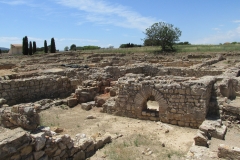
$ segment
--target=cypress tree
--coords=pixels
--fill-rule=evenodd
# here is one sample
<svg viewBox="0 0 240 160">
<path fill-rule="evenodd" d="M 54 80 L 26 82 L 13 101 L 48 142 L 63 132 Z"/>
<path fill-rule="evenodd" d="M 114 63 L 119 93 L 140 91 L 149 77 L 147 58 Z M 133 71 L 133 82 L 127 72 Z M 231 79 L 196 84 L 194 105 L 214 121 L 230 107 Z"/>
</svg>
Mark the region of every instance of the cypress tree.
<svg viewBox="0 0 240 160">
<path fill-rule="evenodd" d="M 1 55 L 2 51 L 0 48 L 0 53 Z"/>
<path fill-rule="evenodd" d="M 24 56 L 25 54 L 25 37 L 23 37 L 22 44 L 22 52 Z"/>
<path fill-rule="evenodd" d="M 33 54 L 36 53 L 36 43 L 37 42 L 33 41 L 33 47 L 32 51 L 33 49 Z"/>
<path fill-rule="evenodd" d="M 48 53 L 48 49 L 47 42 L 45 39 L 44 44 L 44 52 L 47 53 Z"/>
<path fill-rule="evenodd" d="M 32 50 L 33 52 L 32 47 L 32 42 L 30 40 L 29 45 L 29 55 L 32 55 Z"/>
<path fill-rule="evenodd" d="M 56 50 L 55 41 L 53 37 L 51 40 L 51 53 L 56 53 Z"/>
<path fill-rule="evenodd" d="M 25 38 L 24 48 L 24 52 L 25 54 L 23 55 L 28 55 L 28 39 L 26 35 Z"/>
</svg>

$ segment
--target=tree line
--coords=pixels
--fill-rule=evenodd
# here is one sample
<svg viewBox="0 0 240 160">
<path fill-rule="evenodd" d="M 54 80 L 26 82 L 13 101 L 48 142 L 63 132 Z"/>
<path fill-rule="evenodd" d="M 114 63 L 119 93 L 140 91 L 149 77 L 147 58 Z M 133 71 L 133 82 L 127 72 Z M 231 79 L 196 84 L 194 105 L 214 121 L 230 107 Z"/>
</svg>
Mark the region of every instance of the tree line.
<svg viewBox="0 0 240 160">
<path fill-rule="evenodd" d="M 49 46 L 47 46 L 47 42 L 45 39 L 44 43 L 44 47 L 40 48 L 37 48 L 36 42 L 34 40 L 33 43 L 30 41 L 28 43 L 28 38 L 26 35 L 24 38 L 23 36 L 22 45 L 22 51 L 23 55 L 31 55 L 37 52 L 38 51 L 44 51 L 44 53 L 48 53 L 49 48 L 50 49 L 50 53 L 56 53 L 56 47 L 54 38 L 51 38 L 51 45 Z"/>
<path fill-rule="evenodd" d="M 127 48 L 138 47 L 142 47 L 142 45 L 139 45 L 131 43 L 127 43 L 125 44 L 121 44 L 119 48 Z"/>
<path fill-rule="evenodd" d="M 99 49 L 102 47 L 96 46 L 90 46 L 92 45 L 86 46 L 76 46 L 76 44 L 72 44 L 70 47 L 70 49 L 67 45 L 64 49 L 64 51 L 68 51 L 69 50 L 73 51 L 80 50 L 92 50 Z"/>
</svg>

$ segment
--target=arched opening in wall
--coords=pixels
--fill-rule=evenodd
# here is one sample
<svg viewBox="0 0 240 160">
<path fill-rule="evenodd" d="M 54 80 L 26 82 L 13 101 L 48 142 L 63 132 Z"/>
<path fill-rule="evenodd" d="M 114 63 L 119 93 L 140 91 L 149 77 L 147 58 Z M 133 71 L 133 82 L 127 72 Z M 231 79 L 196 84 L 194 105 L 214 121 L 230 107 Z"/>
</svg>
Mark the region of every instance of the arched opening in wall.
<svg viewBox="0 0 240 160">
<path fill-rule="evenodd" d="M 159 104 L 156 100 L 155 102 L 155 97 L 154 96 L 150 96 L 147 100 L 146 104 L 147 106 L 146 110 L 154 111 L 159 112 Z"/>
</svg>

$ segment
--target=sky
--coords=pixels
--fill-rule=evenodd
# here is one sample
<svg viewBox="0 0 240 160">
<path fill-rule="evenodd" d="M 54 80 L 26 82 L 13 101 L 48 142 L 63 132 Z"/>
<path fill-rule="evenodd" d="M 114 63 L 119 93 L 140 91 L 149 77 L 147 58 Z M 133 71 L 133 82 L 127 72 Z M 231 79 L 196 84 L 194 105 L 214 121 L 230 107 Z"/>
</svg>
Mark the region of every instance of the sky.
<svg viewBox="0 0 240 160">
<path fill-rule="evenodd" d="M 216 44 L 235 41 L 240 42 L 240 0 L 0 0 L 0 47 L 10 48 L 10 44 L 21 44 L 23 36 L 28 36 L 28 41 L 36 41 L 37 47 L 43 47 L 45 39 L 49 45 L 52 37 L 55 39 L 56 49 L 63 50 L 66 46 L 70 47 L 73 43 L 79 46 L 93 45 L 103 47 L 113 46 L 117 48 L 122 44 L 128 43 L 143 44 L 144 35 L 145 29 L 158 22 L 170 23 L 179 28 L 182 32 L 180 39 L 181 42 L 187 41 L 193 44 Z"/>
</svg>

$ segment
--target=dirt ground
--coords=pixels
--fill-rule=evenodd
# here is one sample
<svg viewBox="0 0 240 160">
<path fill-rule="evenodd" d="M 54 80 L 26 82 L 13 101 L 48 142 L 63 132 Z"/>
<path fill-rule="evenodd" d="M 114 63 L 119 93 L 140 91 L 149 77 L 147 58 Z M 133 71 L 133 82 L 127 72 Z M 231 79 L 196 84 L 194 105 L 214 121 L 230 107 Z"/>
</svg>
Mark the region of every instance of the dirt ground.
<svg viewBox="0 0 240 160">
<path fill-rule="evenodd" d="M 69 134 L 73 139 L 77 133 L 83 133 L 90 137 L 103 136 L 101 135 L 109 134 L 119 138 L 112 140 L 114 141 L 103 148 L 97 151 L 89 160 L 144 160 L 185 159 L 184 157 L 194 142 L 194 136 L 196 135 L 197 129 L 186 128 L 158 122 L 141 120 L 122 117 L 101 113 L 102 108 L 93 108 L 92 110 L 88 111 L 81 109 L 81 104 L 73 108 L 53 107 L 40 113 L 41 121 L 41 125 L 46 126 L 50 126 L 52 130 L 58 127 L 65 129 L 61 134 Z M 0 70 L 0 76 L 11 75 L 13 74 L 24 75 L 35 73 L 45 73 L 52 72 L 52 73 L 64 70 L 65 68 L 60 66 L 61 64 L 78 63 L 72 60 L 73 59 L 77 60 L 86 59 L 86 55 L 79 55 L 75 57 L 65 55 L 61 56 L 57 58 L 50 55 L 36 56 L 38 55 L 30 57 L 21 56 L 5 59 L 0 59 L 0 64 L 16 64 L 18 70 L 4 68 Z M 231 124 L 231 122 L 224 122 L 229 127 L 226 135 L 225 140 L 211 139 L 210 150 L 216 152 L 219 144 L 223 143 L 231 146 L 240 147 L 240 124 Z M 234 66 L 235 62 L 238 57 L 231 57 L 226 60 L 221 61 L 210 66 L 205 66 L 214 69 L 225 69 Z M 147 105 L 149 109 L 159 109 L 158 104 L 154 101 L 149 101 Z M 232 103 L 239 105 L 240 99 L 236 99 Z M 130 55 L 124 59 L 128 59 L 130 65 L 132 57 Z M 86 119 L 89 114 L 95 117 L 94 119 Z M 89 67 L 98 65 L 89 62 Z M 0 126 L 0 135 L 3 130 Z M 138 57 L 146 55 L 144 54 L 138 55 Z M 203 59 L 197 59 L 193 61 L 199 61 Z M 177 66 L 176 62 L 171 62 L 173 64 Z M 177 56 L 181 59 L 181 54 Z M 178 59 L 173 55 L 173 59 Z M 166 59 L 171 59 L 171 57 Z M 45 63 L 40 63 L 42 61 Z"/>
<path fill-rule="evenodd" d="M 0 76 L 4 76 L 14 74 L 14 72 L 11 72 L 13 71 L 6 69 L 2 69 L 4 70 L 0 70 Z"/>
<path fill-rule="evenodd" d="M 197 129 L 186 128 L 160 123 L 162 122 L 147 121 L 115 116 L 103 113 L 100 112 L 101 108 L 94 108 L 89 111 L 82 110 L 80 105 L 76 106 L 76 107 L 65 110 L 60 107 L 53 107 L 40 113 L 42 125 L 50 126 L 52 130 L 57 127 L 64 128 L 64 132 L 60 134 L 69 134 L 73 139 L 77 133 L 83 133 L 88 136 L 92 136 L 108 134 L 115 135 L 122 135 L 120 138 L 113 140 L 113 142 L 97 152 L 94 156 L 90 158 L 91 160 L 106 159 L 150 159 L 159 159 L 160 156 L 163 159 L 184 159 L 183 157 L 193 143 L 193 138 L 196 133 Z M 85 119 L 89 115 L 96 117 L 95 119 Z"/>
</svg>

